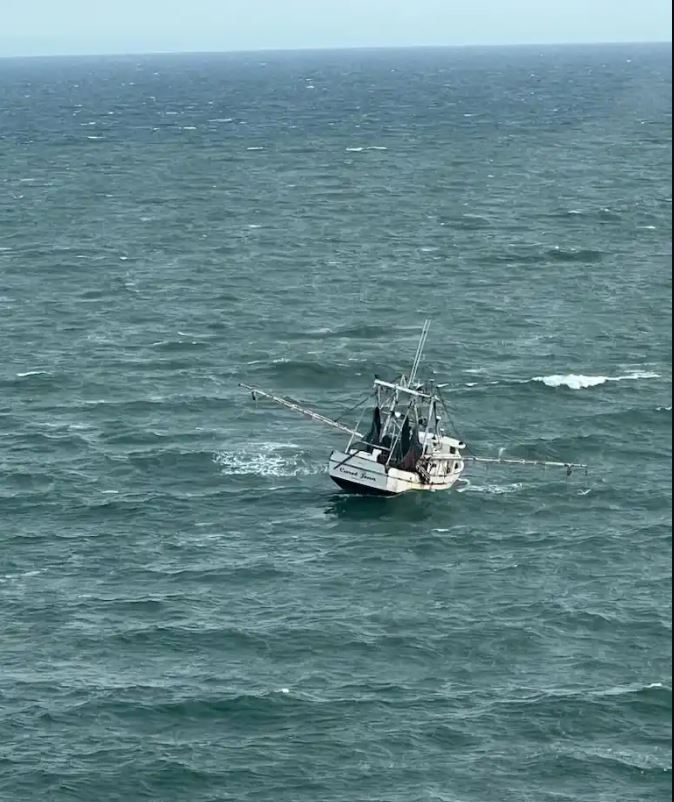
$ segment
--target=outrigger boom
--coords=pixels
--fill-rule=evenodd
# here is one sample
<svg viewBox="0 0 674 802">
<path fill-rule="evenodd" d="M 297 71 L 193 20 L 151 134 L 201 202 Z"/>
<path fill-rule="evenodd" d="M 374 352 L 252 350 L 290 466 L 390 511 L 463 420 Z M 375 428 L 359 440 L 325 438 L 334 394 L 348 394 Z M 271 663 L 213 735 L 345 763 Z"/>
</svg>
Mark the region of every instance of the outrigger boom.
<svg viewBox="0 0 674 802">
<path fill-rule="evenodd" d="M 336 421 L 332 420 L 298 404 L 270 394 L 257 388 L 248 385 L 240 382 L 239 386 L 251 392 L 254 400 L 258 397 L 266 398 L 286 408 L 299 413 L 313 420 L 321 423 L 356 438 L 363 438 L 362 434 Z"/>
<path fill-rule="evenodd" d="M 555 461 L 529 460 L 525 459 L 497 458 L 489 458 L 473 456 L 463 456 L 464 461 L 476 463 L 516 465 L 543 467 L 565 468 L 569 473 L 575 469 L 587 469 L 589 465 L 578 463 L 570 463 Z"/>
</svg>

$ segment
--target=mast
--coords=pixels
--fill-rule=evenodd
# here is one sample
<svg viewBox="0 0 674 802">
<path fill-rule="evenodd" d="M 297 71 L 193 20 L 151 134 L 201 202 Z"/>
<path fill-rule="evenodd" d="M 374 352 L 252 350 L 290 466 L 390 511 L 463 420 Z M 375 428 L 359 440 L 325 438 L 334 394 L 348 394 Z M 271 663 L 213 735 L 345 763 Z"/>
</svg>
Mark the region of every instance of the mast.
<svg viewBox="0 0 674 802">
<path fill-rule="evenodd" d="M 427 319 L 424 323 L 420 340 L 417 349 L 411 373 L 407 383 L 409 387 L 412 387 L 415 381 L 429 334 L 431 325 L 431 321 Z"/>
</svg>

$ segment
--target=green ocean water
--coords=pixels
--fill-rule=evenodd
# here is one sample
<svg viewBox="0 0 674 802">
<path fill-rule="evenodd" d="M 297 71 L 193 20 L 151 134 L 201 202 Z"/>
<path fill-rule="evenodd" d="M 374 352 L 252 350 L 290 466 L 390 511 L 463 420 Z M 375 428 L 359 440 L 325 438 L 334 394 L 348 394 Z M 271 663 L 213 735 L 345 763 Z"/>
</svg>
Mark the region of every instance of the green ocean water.
<svg viewBox="0 0 674 802">
<path fill-rule="evenodd" d="M 147 800 L 172 802 L 660 802 L 671 793 L 671 47 L 475 49 L 0 61 L 0 798 L 2 802 Z M 409 368 L 425 317 L 434 321 L 423 371 L 446 386 L 455 428 L 477 454 L 587 462 L 588 474 L 471 466 L 466 491 L 380 500 L 343 495 L 325 473 L 329 452 L 344 445 L 340 435 L 242 394 L 237 383 L 248 381 L 337 417 L 364 396 L 375 374 L 388 377 Z"/>
</svg>

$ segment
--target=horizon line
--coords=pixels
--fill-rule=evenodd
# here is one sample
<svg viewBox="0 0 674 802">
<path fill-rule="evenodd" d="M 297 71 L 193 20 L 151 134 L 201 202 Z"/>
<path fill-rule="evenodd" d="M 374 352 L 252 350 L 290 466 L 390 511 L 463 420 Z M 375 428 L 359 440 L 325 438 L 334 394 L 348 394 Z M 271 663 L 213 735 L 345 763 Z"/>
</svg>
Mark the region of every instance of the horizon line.
<svg viewBox="0 0 674 802">
<path fill-rule="evenodd" d="M 672 39 L 661 40 L 625 40 L 570 42 L 563 41 L 553 42 L 472 43 L 462 44 L 418 44 L 396 45 L 352 45 L 258 48 L 238 48 L 219 50 L 204 49 L 188 50 L 149 50 L 111 51 L 84 53 L 47 53 L 4 55 L 0 54 L 0 60 L 65 59 L 117 58 L 159 56 L 232 55 L 245 55 L 338 52 L 417 50 L 486 49 L 569 47 L 598 47 L 652 45 L 672 45 Z"/>
</svg>

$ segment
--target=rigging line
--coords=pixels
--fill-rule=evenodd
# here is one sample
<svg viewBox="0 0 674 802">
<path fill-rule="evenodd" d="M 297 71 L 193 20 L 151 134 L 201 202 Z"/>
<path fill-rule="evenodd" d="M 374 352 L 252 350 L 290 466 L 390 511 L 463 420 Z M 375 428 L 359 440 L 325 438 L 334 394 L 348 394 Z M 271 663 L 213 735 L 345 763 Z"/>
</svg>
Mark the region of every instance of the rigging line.
<svg viewBox="0 0 674 802">
<path fill-rule="evenodd" d="M 371 396 L 371 392 L 367 392 L 369 393 L 353 407 L 347 410 L 338 417 L 334 419 L 334 423 L 341 423 L 344 417 L 349 414 L 353 412 L 358 410 Z M 302 406 L 303 402 L 302 402 L 291 396 L 285 394 L 285 399 L 290 401 L 298 406 Z"/>
<path fill-rule="evenodd" d="M 412 399 L 406 413 L 400 424 L 400 428 L 395 439 L 392 443 L 388 459 L 386 465 L 389 466 L 393 457 L 398 444 L 401 440 L 405 422 L 409 421 L 412 410 L 414 406 L 414 402 Z"/>
<path fill-rule="evenodd" d="M 471 456 L 465 457 L 466 461 L 471 461 L 476 463 L 495 464 L 530 465 L 541 465 L 549 467 L 566 467 L 570 474 L 571 469 L 584 468 L 588 472 L 588 466 L 580 463 L 571 463 L 541 460 L 513 459 L 498 457 L 500 458 L 486 458 L 477 456 L 470 446 L 466 444 L 466 450 Z M 441 401 L 443 407 L 456 433 L 463 442 L 467 442 L 459 432 L 446 404 L 439 390 L 438 395 Z"/>
<path fill-rule="evenodd" d="M 341 414 L 335 420 L 336 422 L 340 422 L 348 415 L 356 411 L 369 400 L 372 394 L 370 390 L 356 405 L 347 410 Z"/>
<path fill-rule="evenodd" d="M 436 391 L 442 405 L 443 411 L 445 412 L 450 423 L 458 437 L 462 442 L 466 444 L 466 450 L 471 456 L 476 457 L 475 453 L 472 450 L 465 439 L 460 432 L 454 420 L 447 404 L 439 388 L 436 387 Z"/>
</svg>

